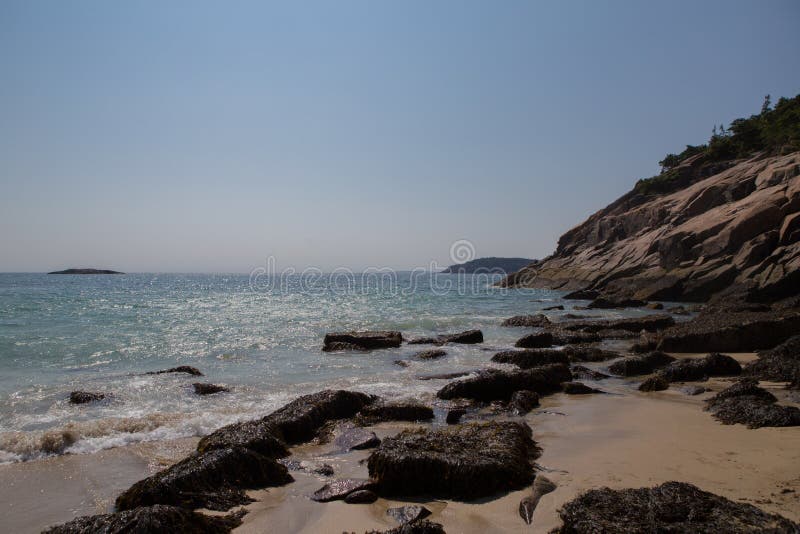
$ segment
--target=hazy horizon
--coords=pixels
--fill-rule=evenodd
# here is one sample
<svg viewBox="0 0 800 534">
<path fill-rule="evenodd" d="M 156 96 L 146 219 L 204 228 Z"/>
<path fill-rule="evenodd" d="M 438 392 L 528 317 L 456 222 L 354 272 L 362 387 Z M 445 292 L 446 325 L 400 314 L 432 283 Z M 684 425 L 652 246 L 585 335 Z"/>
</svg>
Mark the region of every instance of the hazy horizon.
<svg viewBox="0 0 800 534">
<path fill-rule="evenodd" d="M 128 272 L 247 273 L 275 257 L 279 268 L 316 266 L 321 269 L 383 267 L 407 269 L 431 264 L 450 265 L 450 244 L 465 239 L 473 243 L 476 256 L 543 258 L 553 252 L 560 235 L 629 190 L 637 179 L 657 174 L 662 156 L 708 140 L 713 125 L 758 112 L 764 95 L 792 97 L 800 92 L 799 3 L 779 0 L 764 3 L 724 2 L 615 3 L 451 2 L 262 4 L 257 2 L 222 3 L 4 2 L 0 5 L 0 213 L 0 272 L 44 272 L 72 267 L 108 268 Z"/>
</svg>

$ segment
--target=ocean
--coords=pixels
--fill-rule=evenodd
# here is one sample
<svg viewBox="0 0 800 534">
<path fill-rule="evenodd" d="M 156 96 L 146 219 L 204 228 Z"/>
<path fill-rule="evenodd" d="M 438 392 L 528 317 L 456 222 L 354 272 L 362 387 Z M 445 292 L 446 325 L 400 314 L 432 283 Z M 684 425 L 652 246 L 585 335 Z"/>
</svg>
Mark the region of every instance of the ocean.
<svg viewBox="0 0 800 534">
<path fill-rule="evenodd" d="M 263 416 L 298 396 L 327 388 L 350 388 L 387 397 L 412 397 L 430 400 L 446 380 L 418 380 L 419 375 L 473 370 L 490 366 L 491 351 L 509 348 L 527 329 L 500 327 L 503 318 L 564 304 L 565 311 L 546 311 L 553 319 L 569 312 L 612 317 L 643 314 L 642 310 L 597 310 L 574 312 L 572 307 L 585 302 L 561 300 L 561 291 L 494 288 L 497 276 L 407 273 L 291 275 L 273 278 L 222 274 L 154 274 L 88 275 L 0 274 L 0 463 L 26 461 L 58 454 L 87 453 L 138 442 L 204 435 L 231 422 Z M 472 329 L 482 329 L 486 342 L 478 345 L 447 345 L 447 357 L 432 361 L 415 361 L 411 355 L 428 347 L 411 345 L 365 353 L 327 353 L 320 351 L 325 332 L 361 329 L 400 330 L 406 338 Z M 67 399 L 73 389 L 111 394 L 106 400 L 86 405 L 71 405 Z M 191 383 L 198 381 L 226 385 L 232 392 L 205 396 L 195 395 Z M 179 365 L 197 366 L 206 376 L 146 373 Z M 393 362 L 408 359 L 407 368 Z"/>
</svg>

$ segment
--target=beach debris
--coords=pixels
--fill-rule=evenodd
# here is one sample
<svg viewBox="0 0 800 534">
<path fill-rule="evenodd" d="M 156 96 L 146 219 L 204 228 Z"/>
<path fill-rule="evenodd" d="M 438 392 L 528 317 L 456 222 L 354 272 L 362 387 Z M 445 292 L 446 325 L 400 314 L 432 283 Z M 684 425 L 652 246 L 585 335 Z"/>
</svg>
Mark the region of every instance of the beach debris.
<svg viewBox="0 0 800 534">
<path fill-rule="evenodd" d="M 401 525 L 412 523 L 430 516 L 432 512 L 424 506 L 418 505 L 405 505 L 405 506 L 389 508 L 386 513 Z"/>
<path fill-rule="evenodd" d="M 561 363 L 566 364 L 570 361 L 567 352 L 556 350 L 544 350 L 528 349 L 526 350 L 509 350 L 498 352 L 492 357 L 491 361 L 498 363 L 503 363 L 512 364 L 523 369 L 528 369 L 546 364 Z"/>
<path fill-rule="evenodd" d="M 519 514 L 528 526 L 532 524 L 534 511 L 539 501 L 543 495 L 553 492 L 557 488 L 556 484 L 551 481 L 539 473 L 534 480 L 531 495 L 522 499 L 519 505 Z"/>
<path fill-rule="evenodd" d="M 354 350 L 362 350 L 362 351 L 385 348 L 392 348 L 399 347 L 402 342 L 402 334 L 397 331 L 351 331 L 349 332 L 343 332 L 327 333 L 324 338 L 322 351 L 329 351 Z"/>
<path fill-rule="evenodd" d="M 581 382 L 575 381 L 571 381 L 560 384 L 564 392 L 569 395 L 579 395 L 588 394 L 603 393 L 602 391 L 591 387 L 586 385 Z"/>
<path fill-rule="evenodd" d="M 429 344 L 442 345 L 447 343 L 472 344 L 482 343 L 484 338 L 481 330 L 475 329 L 453 334 L 444 334 L 434 337 L 426 337 L 416 338 L 408 341 L 409 344 Z"/>
<path fill-rule="evenodd" d="M 550 364 L 526 370 L 508 371 L 489 369 L 479 371 L 476 376 L 449 383 L 437 392 L 437 397 L 444 400 L 459 398 L 465 398 L 488 402 L 495 400 L 510 400 L 511 395 L 516 391 L 525 390 L 534 391 L 541 395 L 561 391 L 561 383 L 572 380 L 572 375 L 568 367 L 563 364 Z"/>
<path fill-rule="evenodd" d="M 655 375 L 648 378 L 638 386 L 639 391 L 648 392 L 660 391 L 665 390 L 669 388 L 669 383 L 664 377 L 659 375 Z"/>
<path fill-rule="evenodd" d="M 172 373 L 183 373 L 188 374 L 194 376 L 204 376 L 203 373 L 196 368 L 191 366 L 180 366 L 171 368 L 157 371 L 151 371 L 144 374 L 150 375 Z"/>
<path fill-rule="evenodd" d="M 508 404 L 509 410 L 516 415 L 522 416 L 530 412 L 534 408 L 539 406 L 539 395 L 534 391 L 521 390 L 513 393 Z"/>
<path fill-rule="evenodd" d="M 369 504 L 375 502 L 378 498 L 377 494 L 370 490 L 358 490 L 348 494 L 344 499 L 345 502 L 349 504 Z"/>
<path fill-rule="evenodd" d="M 536 315 L 521 315 L 512 317 L 504 320 L 501 324 L 501 326 L 512 327 L 520 326 L 521 327 L 546 327 L 552 324 L 548 317 L 543 314 L 538 314 Z"/>
<path fill-rule="evenodd" d="M 532 462 L 540 453 L 531 437 L 531 428 L 523 422 L 507 422 L 469 423 L 432 429 L 424 428 L 404 431 L 394 437 L 387 438 L 369 455 L 368 466 L 370 477 L 377 479 L 380 495 L 428 495 L 438 498 L 473 499 L 503 491 L 523 488 L 532 482 L 533 474 Z"/>
<path fill-rule="evenodd" d="M 577 365 L 572 367 L 571 370 L 574 378 L 596 380 L 600 380 L 610 378 L 610 375 L 594 370 L 584 366 Z"/>
<path fill-rule="evenodd" d="M 148 506 L 156 504 L 166 504 L 191 508 L 203 507 L 212 510 L 225 511 L 233 506 L 252 502 L 242 490 L 257 488 L 280 486 L 293 481 L 285 466 L 268 457 L 243 447 L 216 450 L 190 456 L 166 469 L 136 483 L 116 498 L 116 510 L 130 510 L 140 506 Z"/>
<path fill-rule="evenodd" d="M 749 428 L 799 426 L 800 422 L 800 411 L 797 407 L 778 405 L 776 397 L 769 392 L 758 386 L 756 380 L 749 378 L 739 380 L 739 381 L 712 397 L 706 401 L 706 409 L 710 411 L 716 419 L 725 424 L 743 423 Z"/>
<path fill-rule="evenodd" d="M 365 426 L 387 421 L 407 421 L 411 422 L 420 421 L 426 421 L 434 418 L 434 413 L 432 408 L 415 401 L 390 401 L 392 402 L 379 401 L 362 408 L 356 419 L 356 423 L 360 425 Z"/>
<path fill-rule="evenodd" d="M 742 369 L 740 364 L 733 358 L 729 356 L 717 353 L 713 353 L 701 358 L 687 358 L 672 362 L 660 371 L 660 375 L 669 382 L 706 380 L 709 376 L 735 376 L 741 374 Z"/>
<path fill-rule="evenodd" d="M 344 479 L 337 479 L 327 483 L 313 494 L 310 498 L 317 502 L 328 502 L 336 500 L 342 500 L 355 491 L 364 490 L 374 490 L 376 486 L 374 480 L 353 478 L 346 478 Z"/>
<path fill-rule="evenodd" d="M 613 363 L 609 368 L 610 372 L 617 375 L 628 376 L 642 375 L 651 373 L 658 368 L 667 365 L 676 359 L 662 352 L 654 351 L 643 355 L 630 357 Z"/>
<path fill-rule="evenodd" d="M 203 383 L 197 382 L 192 384 L 195 393 L 199 395 L 206 395 L 218 393 L 223 392 L 228 392 L 231 390 L 224 386 L 217 385 L 209 383 Z"/>
<path fill-rule="evenodd" d="M 74 391 L 70 393 L 69 400 L 70 404 L 84 404 L 93 402 L 101 400 L 106 398 L 106 394 L 102 393 L 91 392 L 81 391 Z"/>
<path fill-rule="evenodd" d="M 212 516 L 174 506 L 164 505 L 153 505 L 112 513 L 80 517 L 63 524 L 52 527 L 43 532 L 47 534 L 82 534 L 99 532 L 108 533 L 120 533 L 125 532 L 138 533 L 161 532 L 211 534 L 223 534 L 242 524 L 241 518 L 247 513 L 243 508 L 225 516 L 216 515 Z"/>
<path fill-rule="evenodd" d="M 419 352 L 414 355 L 415 358 L 423 360 L 428 360 L 437 359 L 443 357 L 447 355 L 447 351 L 440 349 L 432 349 Z"/>
<path fill-rule="evenodd" d="M 633 534 L 644 532 L 751 532 L 796 533 L 799 525 L 781 516 L 767 513 L 751 505 L 732 501 L 720 496 L 704 491 L 691 484 L 673 481 L 651 488 L 642 488 L 615 490 L 608 488 L 592 489 L 565 504 L 558 512 L 564 524 L 550 532 L 563 534 L 583 532 Z"/>
</svg>

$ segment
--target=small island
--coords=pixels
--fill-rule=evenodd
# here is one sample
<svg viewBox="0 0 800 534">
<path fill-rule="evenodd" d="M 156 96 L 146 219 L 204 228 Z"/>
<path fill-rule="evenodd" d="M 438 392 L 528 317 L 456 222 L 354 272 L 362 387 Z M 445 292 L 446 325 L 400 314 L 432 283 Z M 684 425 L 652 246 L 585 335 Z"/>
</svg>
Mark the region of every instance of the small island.
<svg viewBox="0 0 800 534">
<path fill-rule="evenodd" d="M 464 263 L 452 265 L 441 272 L 447 274 L 483 272 L 486 273 L 500 273 L 511 274 L 534 262 L 536 260 L 524 258 L 512 258 L 489 257 L 475 259 Z"/>
<path fill-rule="evenodd" d="M 83 268 L 70 268 L 65 270 L 49 272 L 48 274 L 74 274 L 81 275 L 104 274 L 125 274 L 125 273 L 112 270 L 101 269 Z"/>
</svg>

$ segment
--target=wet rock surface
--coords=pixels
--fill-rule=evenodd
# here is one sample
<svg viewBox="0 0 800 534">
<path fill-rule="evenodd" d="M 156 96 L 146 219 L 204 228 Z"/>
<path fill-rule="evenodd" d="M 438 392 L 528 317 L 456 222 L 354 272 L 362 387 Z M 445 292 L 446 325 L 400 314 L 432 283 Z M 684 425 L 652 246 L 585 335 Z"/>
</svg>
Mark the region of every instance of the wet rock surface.
<svg viewBox="0 0 800 534">
<path fill-rule="evenodd" d="M 516 347 L 523 348 L 544 348 L 554 346 L 554 337 L 552 333 L 548 332 L 540 332 L 527 335 L 519 339 L 515 344 Z"/>
<path fill-rule="evenodd" d="M 584 366 L 573 366 L 571 369 L 574 378 L 581 379 L 598 380 L 602 380 L 610 377 L 610 375 L 594 370 Z"/>
<path fill-rule="evenodd" d="M 742 369 L 740 364 L 733 358 L 729 356 L 717 353 L 713 353 L 701 358 L 687 358 L 672 362 L 660 371 L 660 375 L 669 382 L 686 381 L 696 381 L 705 380 L 709 377 L 716 376 L 736 376 L 741 374 Z"/>
<path fill-rule="evenodd" d="M 356 419 L 357 424 L 362 425 L 370 425 L 388 421 L 407 421 L 411 422 L 420 421 L 427 421 L 434 418 L 434 413 L 432 408 L 415 401 L 399 401 L 387 402 L 379 401 L 363 408 Z"/>
<path fill-rule="evenodd" d="M 744 374 L 761 380 L 781 382 L 790 382 L 796 390 L 800 385 L 800 340 L 800 335 L 796 335 L 770 350 L 758 352 L 758 360 L 748 363 L 743 370 Z"/>
<path fill-rule="evenodd" d="M 112 534 L 131 533 L 135 534 L 166 533 L 225 534 L 241 524 L 242 513 L 236 513 L 223 516 L 211 516 L 173 506 L 155 505 L 113 513 L 81 517 L 60 525 L 52 527 L 44 531 L 47 534 L 82 534 L 105 533 Z"/>
<path fill-rule="evenodd" d="M 669 315 L 661 314 L 638 317 L 609 320 L 583 321 L 567 321 L 558 323 L 558 328 L 569 330 L 579 330 L 589 332 L 597 332 L 605 330 L 622 330 L 637 333 L 642 331 L 655 332 L 669 327 L 675 324 L 675 320 Z"/>
<path fill-rule="evenodd" d="M 752 379 L 743 379 L 707 400 L 706 409 L 710 411 L 716 419 L 725 424 L 733 424 L 740 423 L 745 425 L 749 428 L 800 426 L 800 409 L 793 406 L 778 405 L 775 396 L 757 385 L 756 381 Z"/>
<path fill-rule="evenodd" d="M 375 481 L 367 479 L 348 478 L 346 479 L 337 479 L 326 484 L 309 497 L 316 502 L 327 502 L 344 499 L 353 492 L 367 490 L 372 491 L 376 488 Z"/>
<path fill-rule="evenodd" d="M 208 395 L 223 392 L 228 392 L 231 390 L 224 386 L 217 385 L 209 383 L 201 383 L 197 382 L 192 384 L 195 393 L 199 395 Z"/>
<path fill-rule="evenodd" d="M 528 350 L 510 350 L 497 353 L 492 357 L 491 361 L 499 363 L 513 364 L 522 369 L 528 369 L 548 364 L 559 363 L 567 364 L 570 361 L 568 356 L 564 351 L 548 350 L 540 350 L 530 349 Z"/>
<path fill-rule="evenodd" d="M 340 434 L 335 440 L 334 444 L 340 449 L 346 451 L 367 449 L 376 447 L 380 444 L 380 440 L 374 432 L 359 427 L 347 426 L 342 429 Z"/>
<path fill-rule="evenodd" d="M 102 393 L 93 392 L 77 391 L 70 392 L 69 401 L 72 404 L 84 404 L 99 401 L 105 399 L 106 395 Z"/>
<path fill-rule="evenodd" d="M 414 355 L 415 358 L 423 360 L 429 360 L 438 359 L 443 357 L 447 355 L 447 351 L 440 349 L 432 349 L 419 352 Z"/>
<path fill-rule="evenodd" d="M 543 314 L 538 314 L 536 315 L 521 315 L 512 317 L 505 320 L 501 323 L 501 326 L 512 327 L 516 326 L 523 327 L 546 327 L 552 324 L 548 317 Z"/>
<path fill-rule="evenodd" d="M 569 345 L 561 349 L 569 358 L 573 362 L 599 362 L 617 358 L 622 355 L 618 352 L 607 350 L 592 346 L 579 344 L 577 345 Z"/>
<path fill-rule="evenodd" d="M 558 487 L 554 483 L 544 476 L 540 474 L 535 477 L 532 489 L 531 494 L 523 498 L 519 505 L 519 514 L 525 523 L 529 525 L 533 523 L 533 515 L 536 508 L 541 497 L 554 491 Z"/>
<path fill-rule="evenodd" d="M 428 344 L 443 345 L 447 343 L 470 344 L 475 344 L 482 343 L 484 340 L 482 330 L 474 329 L 458 333 L 450 334 L 445 334 L 434 337 L 428 337 L 416 338 L 408 341 L 409 344 Z"/>
<path fill-rule="evenodd" d="M 565 394 L 572 395 L 582 395 L 587 394 L 604 393 L 599 390 L 586 385 L 580 382 L 574 381 L 566 382 L 561 384 L 563 390 Z"/>
<path fill-rule="evenodd" d="M 402 334 L 397 331 L 351 331 L 349 332 L 343 332 L 329 333 L 325 335 L 323 343 L 323 351 L 348 350 L 371 350 L 375 349 L 399 347 L 402 342 Z"/>
<path fill-rule="evenodd" d="M 180 366 L 171 368 L 157 371 L 153 371 L 144 373 L 150 375 L 156 374 L 177 373 L 183 373 L 188 374 L 194 376 L 203 376 L 203 373 L 194 367 L 188 366 Z"/>
<path fill-rule="evenodd" d="M 345 502 L 349 504 L 369 504 L 375 502 L 378 498 L 377 494 L 370 490 L 358 490 L 348 494 L 344 499 Z"/>
<path fill-rule="evenodd" d="M 368 460 L 369 476 L 377 480 L 381 495 L 427 495 L 439 498 L 472 499 L 525 487 L 534 479 L 532 462 L 539 452 L 531 437 L 531 428 L 520 422 L 491 422 L 486 424 L 470 423 L 434 429 L 406 430 L 394 437 L 385 439 L 379 448 L 372 452 Z"/>
<path fill-rule="evenodd" d="M 660 351 L 655 351 L 643 355 L 630 357 L 614 363 L 609 367 L 610 372 L 617 375 L 624 376 L 632 376 L 649 374 L 658 368 L 668 365 L 676 359 Z"/>
<path fill-rule="evenodd" d="M 562 382 L 566 382 L 572 380 L 572 375 L 567 366 L 563 364 L 551 364 L 527 370 L 513 371 L 502 371 L 491 369 L 479 372 L 477 376 L 449 383 L 437 392 L 437 398 L 444 399 L 467 398 L 487 402 L 495 400 L 508 400 L 515 391 L 526 390 L 533 391 L 541 395 L 560 391 Z"/>
<path fill-rule="evenodd" d="M 657 375 L 650 377 L 640 384 L 638 388 L 639 391 L 648 392 L 660 391 L 665 390 L 669 388 L 669 382 L 662 376 Z"/>
<path fill-rule="evenodd" d="M 389 508 L 386 513 L 401 525 L 414 522 L 425 518 L 431 515 L 431 511 L 420 505 L 405 505 L 407 506 Z"/>
<path fill-rule="evenodd" d="M 720 496 L 704 491 L 688 483 L 668 482 L 652 488 L 645 488 L 614 490 L 607 488 L 594 489 L 586 492 L 564 505 L 559 512 L 563 525 L 552 532 L 564 534 L 583 533 L 609 533 L 636 534 L 644 532 L 674 533 L 683 532 L 720 532 L 741 533 L 748 532 L 797 533 L 798 525 L 780 516 L 766 513 L 752 505 L 734 502 Z"/>
<path fill-rule="evenodd" d="M 286 468 L 272 459 L 246 448 L 236 448 L 220 449 L 201 454 L 192 455 L 164 470 L 136 483 L 118 497 L 116 503 L 117 510 L 130 510 L 137 507 L 165 504 L 191 508 L 203 507 L 213 510 L 227 510 L 233 506 L 250 502 L 243 489 L 270 487 L 283 485 L 293 481 Z"/>
<path fill-rule="evenodd" d="M 533 409 L 539 406 L 539 395 L 533 391 L 517 391 L 512 394 L 507 407 L 513 414 L 522 416 L 528 413 Z"/>
</svg>

